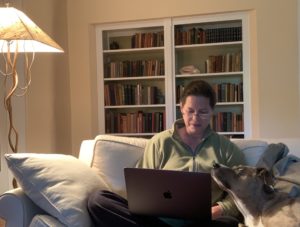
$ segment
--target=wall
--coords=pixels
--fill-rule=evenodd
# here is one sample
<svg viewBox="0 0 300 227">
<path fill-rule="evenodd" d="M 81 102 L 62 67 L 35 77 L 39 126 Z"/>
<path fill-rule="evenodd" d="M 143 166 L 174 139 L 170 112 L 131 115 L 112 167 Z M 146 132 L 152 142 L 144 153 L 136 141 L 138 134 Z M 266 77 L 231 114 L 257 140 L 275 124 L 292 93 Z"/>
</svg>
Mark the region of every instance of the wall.
<svg viewBox="0 0 300 227">
<path fill-rule="evenodd" d="M 70 130 L 71 126 L 70 115 L 70 90 L 68 64 L 68 48 L 67 41 L 68 37 L 67 30 L 67 4 L 66 0 L 23 0 L 22 8 L 25 13 L 43 30 L 64 49 L 65 53 L 42 53 L 36 54 L 35 61 L 32 70 L 32 83 L 26 98 L 26 151 L 44 153 L 71 153 L 71 134 Z"/>
<path fill-rule="evenodd" d="M 158 0 L 149 1 L 141 0 L 131 0 L 129 5 L 128 1 L 112 0 L 108 1 L 98 0 L 91 0 L 87 2 L 82 0 L 70 0 L 68 4 L 68 24 L 71 100 L 71 125 L 73 152 L 77 152 L 82 139 L 94 137 L 97 133 L 97 109 L 95 95 L 96 85 L 95 81 L 96 73 L 95 50 L 94 43 L 93 24 L 98 23 L 127 21 L 145 19 L 205 14 L 231 11 L 246 10 L 250 12 L 251 16 L 251 76 L 253 120 L 253 136 L 267 138 L 300 137 L 300 108 L 298 64 L 297 41 L 297 0 L 284 1 L 278 0 L 247 0 L 243 1 L 237 0 L 228 0 L 224 1 L 214 0 L 166 0 L 162 1 Z"/>
<path fill-rule="evenodd" d="M 297 19 L 298 36 L 298 69 L 299 79 L 298 81 L 299 85 L 299 89 L 300 87 L 300 1 L 297 1 L 298 5 L 297 10 L 298 21 Z M 299 98 L 300 96 L 300 88 L 298 92 L 299 94 Z M 300 98 L 299 101 L 300 102 Z M 298 104 L 300 105 L 300 103 Z"/>
</svg>

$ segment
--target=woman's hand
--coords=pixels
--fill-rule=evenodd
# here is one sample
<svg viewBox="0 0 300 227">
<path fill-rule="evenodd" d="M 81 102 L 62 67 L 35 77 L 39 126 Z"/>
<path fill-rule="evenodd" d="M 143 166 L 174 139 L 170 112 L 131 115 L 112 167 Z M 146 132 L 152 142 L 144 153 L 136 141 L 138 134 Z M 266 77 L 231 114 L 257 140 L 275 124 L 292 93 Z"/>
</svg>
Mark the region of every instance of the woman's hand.
<svg viewBox="0 0 300 227">
<path fill-rule="evenodd" d="M 222 208 L 218 205 L 215 206 L 214 205 L 211 209 L 212 217 L 212 219 L 216 219 L 222 216 L 223 212 Z"/>
</svg>

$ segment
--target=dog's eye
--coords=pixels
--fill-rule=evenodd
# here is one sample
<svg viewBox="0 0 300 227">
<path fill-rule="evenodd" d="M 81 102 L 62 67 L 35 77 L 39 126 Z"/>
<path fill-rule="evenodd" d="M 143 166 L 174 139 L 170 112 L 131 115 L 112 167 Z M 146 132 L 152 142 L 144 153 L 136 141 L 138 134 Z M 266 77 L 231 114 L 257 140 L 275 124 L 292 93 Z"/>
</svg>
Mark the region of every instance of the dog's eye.
<svg viewBox="0 0 300 227">
<path fill-rule="evenodd" d="M 245 172 L 243 168 L 237 168 L 235 171 L 238 176 L 242 176 L 245 175 Z"/>
<path fill-rule="evenodd" d="M 238 176 L 241 172 L 241 169 L 235 169 L 235 172 Z"/>
</svg>

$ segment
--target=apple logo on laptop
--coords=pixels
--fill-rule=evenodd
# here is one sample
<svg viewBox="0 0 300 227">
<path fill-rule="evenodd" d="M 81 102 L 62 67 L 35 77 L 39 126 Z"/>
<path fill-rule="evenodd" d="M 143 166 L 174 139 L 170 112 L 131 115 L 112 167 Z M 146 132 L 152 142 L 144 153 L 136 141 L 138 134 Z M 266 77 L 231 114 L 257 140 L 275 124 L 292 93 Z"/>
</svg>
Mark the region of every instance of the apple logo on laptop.
<svg viewBox="0 0 300 227">
<path fill-rule="evenodd" d="M 163 197 L 166 199 L 172 199 L 172 194 L 170 190 L 167 191 L 166 190 L 163 194 Z"/>
</svg>

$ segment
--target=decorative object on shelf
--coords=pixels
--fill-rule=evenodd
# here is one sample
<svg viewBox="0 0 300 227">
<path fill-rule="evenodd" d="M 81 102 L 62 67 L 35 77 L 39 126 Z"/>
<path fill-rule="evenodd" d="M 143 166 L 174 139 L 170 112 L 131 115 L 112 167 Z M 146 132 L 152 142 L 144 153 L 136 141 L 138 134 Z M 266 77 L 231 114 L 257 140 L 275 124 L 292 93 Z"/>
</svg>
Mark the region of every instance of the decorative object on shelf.
<svg viewBox="0 0 300 227">
<path fill-rule="evenodd" d="M 114 41 L 110 43 L 110 49 L 112 50 L 119 49 L 120 48 L 118 42 Z"/>
<path fill-rule="evenodd" d="M 6 7 L 0 7 L 0 51 L 3 57 L 5 68 L 0 70 L 1 73 L 4 77 L 5 86 L 4 87 L 5 97 L 4 104 L 9 116 L 9 126 L 8 139 L 11 150 L 16 153 L 18 149 L 18 133 L 14 125 L 13 121 L 12 98 L 14 96 L 22 96 L 26 94 L 31 82 L 31 69 L 35 56 L 35 52 L 63 52 L 62 48 L 45 33 L 30 19 L 22 12 L 14 8 L 7 5 Z M 24 78 L 20 78 L 23 73 L 17 72 L 17 66 L 19 58 L 19 53 L 24 53 L 25 57 L 25 61 Z M 31 52 L 31 57 L 27 54 Z M 19 84 L 24 81 L 24 85 Z"/>
<path fill-rule="evenodd" d="M 200 72 L 200 70 L 193 65 L 189 65 L 181 67 L 179 71 L 180 71 L 181 74 L 199 74 Z"/>
</svg>

